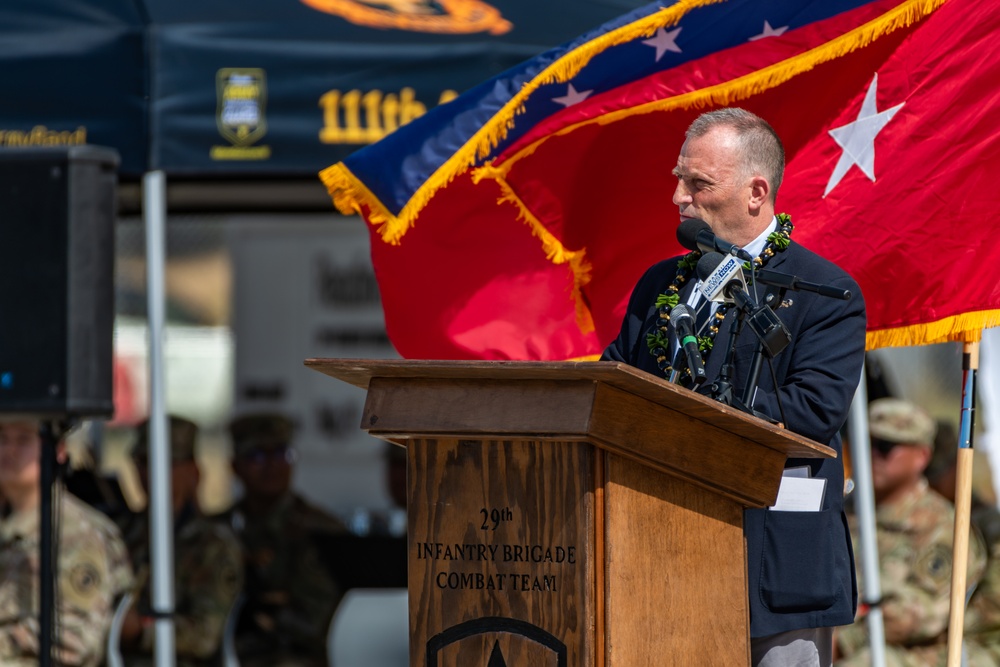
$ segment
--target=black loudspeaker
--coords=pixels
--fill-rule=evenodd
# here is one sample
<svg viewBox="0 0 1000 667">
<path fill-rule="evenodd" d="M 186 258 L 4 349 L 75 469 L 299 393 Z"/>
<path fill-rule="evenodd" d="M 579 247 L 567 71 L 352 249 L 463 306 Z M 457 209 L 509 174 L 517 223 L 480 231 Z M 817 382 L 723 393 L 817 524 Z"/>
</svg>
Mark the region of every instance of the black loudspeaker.
<svg viewBox="0 0 1000 667">
<path fill-rule="evenodd" d="M 114 224 L 116 213 L 118 153 L 111 149 L 86 145 L 54 148 L 0 149 L 0 290 L 0 413 L 34 416 L 109 416 L 113 414 L 112 365 L 114 303 Z"/>
</svg>

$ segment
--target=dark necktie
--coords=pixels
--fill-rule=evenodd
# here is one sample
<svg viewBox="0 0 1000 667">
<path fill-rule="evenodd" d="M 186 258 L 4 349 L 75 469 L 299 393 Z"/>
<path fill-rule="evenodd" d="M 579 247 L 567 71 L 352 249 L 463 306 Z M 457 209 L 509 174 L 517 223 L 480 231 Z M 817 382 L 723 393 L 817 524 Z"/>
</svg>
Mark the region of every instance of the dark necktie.
<svg viewBox="0 0 1000 667">
<path fill-rule="evenodd" d="M 713 304 L 709 301 L 699 294 L 699 298 L 696 301 L 693 307 L 695 311 L 695 328 L 696 336 L 704 336 L 708 334 L 708 330 L 709 322 L 712 317 L 713 308 Z"/>
</svg>

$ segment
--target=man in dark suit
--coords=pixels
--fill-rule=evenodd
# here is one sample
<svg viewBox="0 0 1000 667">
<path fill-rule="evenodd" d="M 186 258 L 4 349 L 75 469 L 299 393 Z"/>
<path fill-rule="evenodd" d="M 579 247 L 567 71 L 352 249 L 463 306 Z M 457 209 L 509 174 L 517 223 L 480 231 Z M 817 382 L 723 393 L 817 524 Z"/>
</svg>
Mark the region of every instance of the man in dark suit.
<svg viewBox="0 0 1000 667">
<path fill-rule="evenodd" d="M 682 220 L 703 219 L 717 236 L 746 249 L 760 266 L 851 291 L 853 298 L 843 301 L 806 292 L 786 292 L 776 312 L 790 333 L 791 343 L 772 360 L 773 374 L 763 369 L 751 408 L 799 434 L 842 451 L 838 432 L 844 422 L 861 373 L 865 342 L 865 306 L 856 282 L 837 266 L 788 239 L 792 228 L 787 216 L 775 214 L 775 197 L 784 170 L 784 152 L 779 138 L 766 122 L 745 110 L 728 108 L 703 114 L 691 124 L 673 173 L 678 180 L 673 198 Z M 843 466 L 841 458 L 787 461 L 786 468 L 808 466 L 810 476 L 827 480 L 819 511 L 746 510 L 744 528 L 747 545 L 752 664 L 761 667 L 831 664 L 832 627 L 853 622 L 857 593 L 850 537 L 843 506 Z M 670 363 L 677 345 L 672 335 L 668 346 L 647 343 L 647 336 L 662 327 L 672 305 L 679 301 L 707 315 L 705 326 L 697 332 L 704 349 L 711 338 L 716 349 L 704 351 L 708 381 L 699 390 L 706 394 L 719 375 L 738 308 L 715 305 L 701 297 L 694 269 L 698 254 L 661 261 L 645 272 L 632 293 L 619 336 L 608 347 L 601 358 L 624 362 L 659 376 L 671 375 Z M 747 376 L 757 344 L 756 335 L 745 325 L 736 340 L 734 366 L 729 376 L 738 396 Z"/>
</svg>

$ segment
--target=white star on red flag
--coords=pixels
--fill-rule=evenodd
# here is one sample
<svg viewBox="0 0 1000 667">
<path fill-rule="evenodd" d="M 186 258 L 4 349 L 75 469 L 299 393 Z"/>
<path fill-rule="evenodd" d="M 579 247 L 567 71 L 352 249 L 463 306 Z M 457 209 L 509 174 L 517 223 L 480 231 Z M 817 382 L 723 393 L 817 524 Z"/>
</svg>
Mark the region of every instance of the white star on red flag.
<svg viewBox="0 0 1000 667">
<path fill-rule="evenodd" d="M 852 165 L 857 165 L 872 182 L 876 181 L 874 167 L 875 148 L 874 144 L 875 138 L 905 104 L 901 103 L 891 108 L 879 112 L 876 105 L 877 83 L 878 78 L 876 73 L 868 89 L 856 120 L 843 126 L 830 130 L 829 134 L 843 150 L 826 187 L 824 197 L 836 187 Z"/>
</svg>

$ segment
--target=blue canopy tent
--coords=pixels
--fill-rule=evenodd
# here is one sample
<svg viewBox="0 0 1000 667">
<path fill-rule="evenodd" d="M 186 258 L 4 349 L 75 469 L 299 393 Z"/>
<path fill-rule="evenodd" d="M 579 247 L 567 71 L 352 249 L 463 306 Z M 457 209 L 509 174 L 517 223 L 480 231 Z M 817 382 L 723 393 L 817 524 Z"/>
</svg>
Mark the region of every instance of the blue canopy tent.
<svg viewBox="0 0 1000 667">
<path fill-rule="evenodd" d="M 639 0 L 561 0 L 538 4 L 465 0 L 466 12 L 454 12 L 455 3 L 324 0 L 211 0 L 178 3 L 162 0 L 10 0 L 0 5 L 0 80 L 9 96 L 0 111 L 0 147 L 88 143 L 109 146 L 120 152 L 122 177 L 133 180 L 149 170 L 162 170 L 172 177 L 216 177 L 270 176 L 314 178 L 317 172 L 457 94 L 522 61 L 643 3 Z"/>
<path fill-rule="evenodd" d="M 145 41 L 146 36 L 142 8 L 130 0 L 105 0 L 99 3 L 17 0 L 8 0 L 0 5 L 0 80 L 6 95 L 0 113 L 0 147 L 28 147 L 91 143 L 115 147 L 121 156 L 123 169 L 135 174 L 142 173 L 147 161 L 145 142 L 148 116 Z"/>
</svg>

